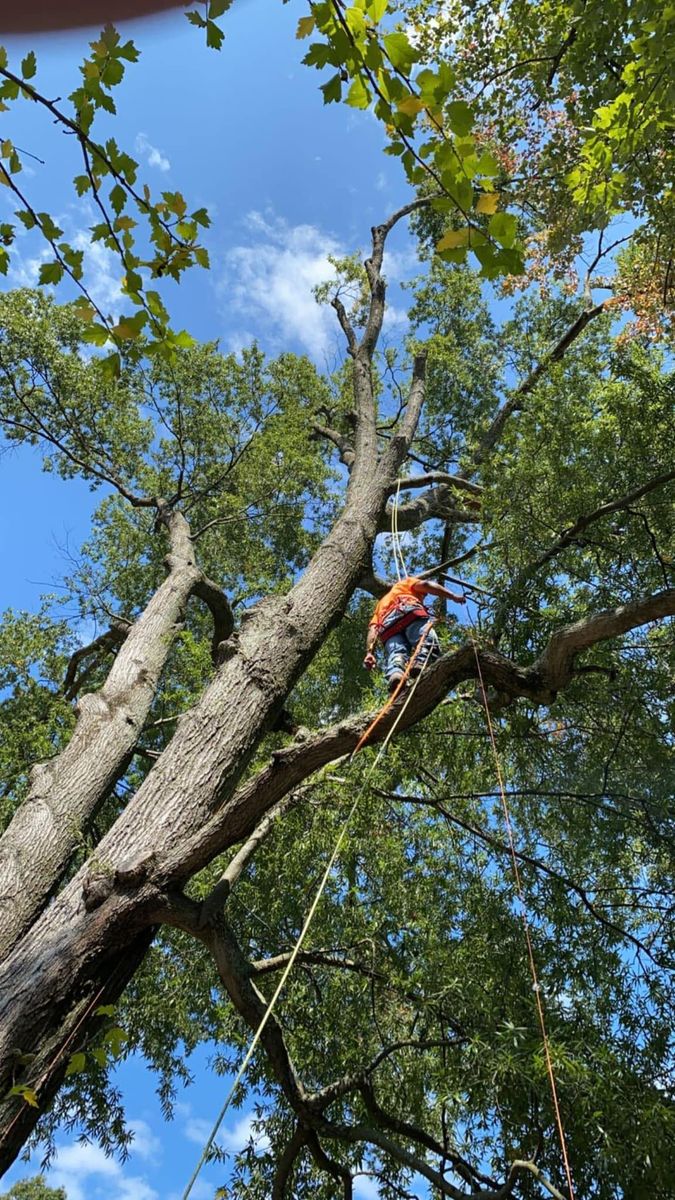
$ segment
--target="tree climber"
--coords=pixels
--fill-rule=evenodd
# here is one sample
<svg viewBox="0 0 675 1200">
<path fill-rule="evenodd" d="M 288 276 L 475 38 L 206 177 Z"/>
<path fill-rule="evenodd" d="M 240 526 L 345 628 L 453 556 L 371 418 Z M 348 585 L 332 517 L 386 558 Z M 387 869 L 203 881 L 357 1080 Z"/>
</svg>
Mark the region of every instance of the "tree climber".
<svg viewBox="0 0 675 1200">
<path fill-rule="evenodd" d="M 426 581 L 416 577 L 407 577 L 394 584 L 378 602 L 368 627 L 364 665 L 367 670 L 372 670 L 376 663 L 374 648 L 378 638 L 384 646 L 384 672 L 391 692 L 395 691 L 403 676 L 409 660 L 421 638 L 423 630 L 430 620 L 430 614 L 421 601 L 425 595 L 431 595 L 445 598 L 457 603 L 464 603 L 465 597 L 450 591 L 440 584 Z M 441 655 L 437 636 L 430 624 L 411 670 L 412 674 L 418 673 L 428 661 Z"/>
</svg>

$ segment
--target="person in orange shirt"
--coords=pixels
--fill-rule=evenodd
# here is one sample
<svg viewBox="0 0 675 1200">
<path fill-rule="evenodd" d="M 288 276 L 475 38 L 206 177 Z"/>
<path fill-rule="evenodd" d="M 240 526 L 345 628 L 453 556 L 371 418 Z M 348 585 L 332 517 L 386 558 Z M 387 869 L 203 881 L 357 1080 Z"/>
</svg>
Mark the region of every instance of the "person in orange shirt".
<svg viewBox="0 0 675 1200">
<path fill-rule="evenodd" d="M 402 678 L 411 655 L 420 641 L 425 625 L 429 624 L 430 614 L 422 602 L 426 595 L 443 597 L 457 603 L 465 603 L 465 597 L 454 593 L 439 584 L 412 576 L 400 580 L 378 601 L 368 627 L 364 665 L 367 670 L 372 670 L 376 664 L 374 651 L 378 638 L 384 648 L 384 671 L 391 693 L 395 690 Z M 426 662 L 441 654 L 437 636 L 430 624 L 417 656 L 411 673 L 419 672 Z"/>
</svg>

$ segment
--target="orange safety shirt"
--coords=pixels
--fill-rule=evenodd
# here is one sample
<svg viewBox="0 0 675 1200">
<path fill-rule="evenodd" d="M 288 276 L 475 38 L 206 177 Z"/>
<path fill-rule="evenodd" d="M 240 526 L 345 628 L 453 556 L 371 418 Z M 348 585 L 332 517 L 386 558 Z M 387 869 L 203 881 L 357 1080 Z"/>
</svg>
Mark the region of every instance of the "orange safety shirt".
<svg viewBox="0 0 675 1200">
<path fill-rule="evenodd" d="M 421 603 L 422 598 L 429 593 L 427 587 L 423 581 L 415 577 L 407 577 L 397 582 L 378 602 L 369 625 L 380 628 L 388 615 L 395 609 L 401 607 L 415 606 L 421 614 L 426 611 Z"/>
</svg>

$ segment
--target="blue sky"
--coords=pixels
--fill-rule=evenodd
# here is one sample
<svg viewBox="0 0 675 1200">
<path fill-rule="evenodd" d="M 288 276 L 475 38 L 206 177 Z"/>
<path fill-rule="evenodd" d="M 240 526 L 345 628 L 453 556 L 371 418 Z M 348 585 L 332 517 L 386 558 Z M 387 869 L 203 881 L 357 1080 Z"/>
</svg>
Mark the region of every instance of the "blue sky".
<svg viewBox="0 0 675 1200">
<path fill-rule="evenodd" d="M 118 91 L 114 134 L 122 147 L 136 152 L 152 190 L 180 189 L 191 207 L 208 206 L 214 222 L 206 237 L 213 263 L 211 273 L 196 271 L 166 292 L 174 324 L 203 339 L 219 338 L 223 349 L 237 349 L 255 336 L 271 354 L 287 349 L 309 353 L 320 365 L 334 363 L 341 347 L 332 311 L 317 308 L 310 288 L 328 276 L 327 256 L 366 247 L 370 227 L 409 198 L 395 161 L 383 154 L 381 132 L 371 115 L 322 104 L 318 74 L 300 65 L 305 44 L 295 41 L 297 18 L 305 11 L 299 3 L 263 5 L 260 0 L 241 0 L 225 18 L 226 41 L 220 55 L 208 50 L 181 13 L 125 27 L 143 53 Z M 70 1200 L 170 1200 L 181 1195 L 228 1085 L 209 1070 L 206 1048 L 193 1057 L 196 1084 L 181 1097 L 174 1124 L 166 1127 L 148 1070 L 136 1059 L 123 1064 L 118 1073 L 136 1143 L 127 1164 L 108 1159 L 97 1147 L 78 1145 L 75 1135 L 57 1137 L 59 1152 L 47 1178 L 55 1186 L 65 1185 Z M 89 517 L 99 495 L 77 480 L 66 482 L 42 472 L 37 451 L 25 448 L 0 455 L 0 549 L 5 567 L 0 606 L 34 609 L 42 592 L 55 590 L 88 531 Z M 72 144 L 27 103 L 1 116 L 5 136 L 46 163 L 29 161 L 22 181 L 37 209 L 46 209 L 59 220 L 71 241 L 86 247 L 90 212 L 74 195 L 69 179 L 79 170 Z M 32 39 L 38 60 L 37 86 L 47 95 L 65 97 L 77 84 L 77 66 L 86 47 L 86 32 Z M 120 304 L 116 263 L 98 248 L 90 280 L 98 301 L 111 312 Z M 34 284 L 42 254 L 40 244 L 24 234 L 4 287 Z M 395 282 L 413 268 L 404 230 L 393 238 L 389 266 L 394 331 L 401 302 Z M 220 1142 L 234 1152 L 247 1142 L 251 1115 L 241 1111 L 228 1114 Z M 194 1200 L 206 1200 L 223 1180 L 222 1171 L 207 1166 L 194 1193 Z M 17 1163 L 3 1180 L 3 1188 L 37 1170 L 39 1158 L 29 1165 Z M 21 39 L 6 39 L 11 65 L 31 47 Z M 377 1195 L 374 1183 L 362 1178 L 355 1187 L 357 1200 Z M 0 220 L 11 219 L 12 197 L 0 193 Z"/>
<path fill-rule="evenodd" d="M 140 159 L 144 178 L 154 191 L 181 189 L 191 207 L 207 205 L 214 222 L 205 239 L 212 257 L 212 271 L 193 270 L 178 287 L 169 282 L 165 290 L 174 324 L 202 339 L 219 338 L 223 350 L 237 349 L 255 337 L 271 354 L 286 349 L 309 353 L 319 364 L 333 364 L 342 347 L 333 312 L 315 305 L 310 288 L 330 275 L 326 256 L 366 247 L 370 226 L 409 198 L 396 161 L 382 153 L 382 134 L 373 116 L 335 105 L 323 106 L 318 73 L 300 65 L 307 44 L 294 39 L 297 20 L 304 10 L 300 3 L 263 5 L 259 0 L 241 0 L 223 20 L 227 36 L 221 53 L 206 50 L 201 35 L 180 13 L 124 27 L 142 52 L 115 95 L 119 117 L 102 126 L 99 137 L 111 133 Z M 40 472 L 37 452 L 25 450 L 0 457 L 0 546 L 12 569 L 2 591 L 1 606 L 34 607 L 41 592 L 57 583 L 67 568 L 67 554 L 83 541 L 96 495 L 76 480 L 65 484 Z M 91 210 L 73 193 L 71 178 L 80 170 L 73 142 L 55 129 L 33 105 L 24 102 L 1 116 L 4 135 L 45 162 L 45 167 L 27 158 L 22 180 L 36 208 L 51 212 L 75 245 L 86 246 Z M 66 97 L 79 81 L 77 67 L 93 31 L 33 38 L 38 60 L 36 83 L 46 95 Z M 113 257 L 97 245 L 89 282 L 106 311 L 119 311 L 118 271 Z M 34 284 L 41 259 L 52 257 L 32 235 L 21 236 L 4 287 Z M 389 271 L 393 280 L 411 268 L 404 229 L 392 238 Z M 11 66 L 25 54 L 30 43 L 16 37 L 6 40 Z M 4 188 L 0 193 L 0 220 L 11 219 L 15 199 Z M 393 324 L 402 310 L 395 283 L 391 292 Z"/>
</svg>

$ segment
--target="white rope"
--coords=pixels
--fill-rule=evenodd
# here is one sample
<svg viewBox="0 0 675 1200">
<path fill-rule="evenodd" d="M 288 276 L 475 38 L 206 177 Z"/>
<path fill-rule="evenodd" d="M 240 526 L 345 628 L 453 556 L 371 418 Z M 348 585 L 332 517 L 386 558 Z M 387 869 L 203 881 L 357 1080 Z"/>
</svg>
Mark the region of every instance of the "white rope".
<svg viewBox="0 0 675 1200">
<path fill-rule="evenodd" d="M 400 538 L 398 527 L 398 513 L 401 481 L 399 477 L 397 480 L 397 487 L 395 496 L 391 511 L 391 538 L 397 577 L 399 581 L 408 574 L 401 549 Z"/>
</svg>

